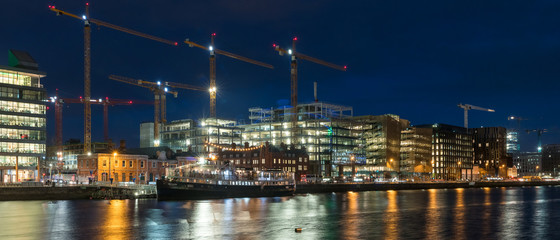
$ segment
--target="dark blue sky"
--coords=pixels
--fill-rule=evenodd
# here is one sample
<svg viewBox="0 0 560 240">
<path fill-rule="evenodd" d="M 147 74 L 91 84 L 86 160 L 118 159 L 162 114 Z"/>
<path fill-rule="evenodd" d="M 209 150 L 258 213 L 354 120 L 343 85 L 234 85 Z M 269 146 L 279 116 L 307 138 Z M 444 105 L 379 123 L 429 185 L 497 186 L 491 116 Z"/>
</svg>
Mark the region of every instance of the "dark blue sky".
<svg viewBox="0 0 560 240">
<path fill-rule="evenodd" d="M 558 95 L 560 72 L 560 1 L 383 1 L 266 1 L 258 0 L 236 1 L 135 1 L 91 0 L 90 14 L 93 18 L 179 42 L 187 38 L 208 46 L 211 33 L 217 32 L 215 47 L 275 65 L 274 71 L 221 56 L 217 56 L 218 116 L 234 120 L 247 119 L 249 106 L 269 107 L 288 102 L 290 88 L 289 57 L 277 55 L 272 46 L 273 42 L 288 48 L 294 35 L 299 38 L 298 49 L 302 53 L 349 67 L 346 73 L 301 60 L 299 66 L 299 102 L 308 102 L 313 100 L 313 81 L 319 81 L 319 100 L 354 107 L 354 115 L 395 113 L 415 124 L 438 122 L 463 126 L 463 111 L 456 106 L 459 102 L 496 109 L 495 113 L 470 111 L 469 126 L 508 126 L 507 115 L 517 115 L 530 119 L 522 123 L 524 129 L 545 128 L 551 131 L 543 136 L 543 143 L 560 143 Z M 83 22 L 66 16 L 57 16 L 47 9 L 49 5 L 80 15 L 84 13 L 84 0 L 33 1 L 7 0 L 0 10 L 0 52 L 5 52 L 5 57 L 0 56 L 0 65 L 7 65 L 7 50 L 15 49 L 28 51 L 48 75 L 43 81 L 51 97 L 58 87 L 62 97 L 72 98 L 83 95 Z M 95 25 L 92 29 L 92 97 L 151 100 L 153 96 L 148 90 L 109 80 L 107 75 L 114 74 L 140 79 L 168 81 L 208 86 L 208 52 L 183 45 L 173 47 Z M 139 122 L 153 120 L 153 108 L 148 106 L 116 106 L 110 109 L 110 136 L 114 139 L 126 139 L 129 146 L 137 146 L 139 141 Z M 208 93 L 180 90 L 179 97 L 168 102 L 168 120 L 208 117 Z M 83 107 L 68 104 L 64 111 L 64 138 L 82 138 Z M 93 105 L 93 140 L 103 140 L 102 107 Z M 523 133 L 522 150 L 535 149 L 536 136 Z M 54 126 L 54 109 L 51 105 L 48 115 L 49 143 L 53 142 Z"/>
</svg>

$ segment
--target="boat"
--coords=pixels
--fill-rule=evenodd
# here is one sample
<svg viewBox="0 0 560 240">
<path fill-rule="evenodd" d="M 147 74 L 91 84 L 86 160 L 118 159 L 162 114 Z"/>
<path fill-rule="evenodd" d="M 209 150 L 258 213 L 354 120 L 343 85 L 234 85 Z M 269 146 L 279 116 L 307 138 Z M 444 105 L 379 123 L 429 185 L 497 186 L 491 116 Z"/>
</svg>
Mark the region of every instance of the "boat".
<svg viewBox="0 0 560 240">
<path fill-rule="evenodd" d="M 229 166 L 219 167 L 215 165 L 193 164 L 187 164 L 176 168 L 168 172 L 166 177 L 156 181 L 158 200 L 195 200 L 214 199 L 256 197 L 269 197 L 292 196 L 295 191 L 295 179 L 293 173 L 274 169 L 262 171 L 251 169 L 236 169 Z"/>
</svg>

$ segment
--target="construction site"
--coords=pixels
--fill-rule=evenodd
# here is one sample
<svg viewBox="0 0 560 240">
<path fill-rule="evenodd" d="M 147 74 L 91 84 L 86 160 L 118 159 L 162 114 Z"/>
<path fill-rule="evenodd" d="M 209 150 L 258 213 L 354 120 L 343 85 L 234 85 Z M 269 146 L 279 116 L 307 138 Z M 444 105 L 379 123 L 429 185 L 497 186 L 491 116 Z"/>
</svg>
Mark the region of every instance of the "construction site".
<svg viewBox="0 0 560 240">
<path fill-rule="evenodd" d="M 347 71 L 347 67 L 303 54 L 296 50 L 297 37 L 293 37 L 289 49 L 273 44 L 273 50 L 290 61 L 290 104 L 272 107 L 255 106 L 248 109 L 247 122 L 218 117 L 217 96 L 216 55 L 222 56 L 267 69 L 275 69 L 272 65 L 213 47 L 216 33 L 211 33 L 209 46 L 186 39 L 182 41 L 172 41 L 89 17 L 89 4 L 85 3 L 85 14 L 80 16 L 49 5 L 49 10 L 59 15 L 83 22 L 84 44 L 84 91 L 81 97 L 62 97 L 57 94 L 49 99 L 55 106 L 56 126 L 55 148 L 51 148 L 49 159 L 54 159 L 60 171 L 71 174 L 80 166 L 78 155 L 89 156 L 96 153 L 94 146 L 102 152 L 109 152 L 117 149 L 109 137 L 109 107 L 120 105 L 125 106 L 140 104 L 153 106 L 153 121 L 133 123 L 139 126 L 140 148 L 150 148 L 181 154 L 187 154 L 194 159 L 205 158 L 220 161 L 222 157 L 218 153 L 225 149 L 249 153 L 267 144 L 274 146 L 285 146 L 289 149 L 304 149 L 309 157 L 309 169 L 297 172 L 303 175 L 311 175 L 329 177 L 342 176 L 371 180 L 375 179 L 412 178 L 425 179 L 437 176 L 447 179 L 473 178 L 473 153 L 451 163 L 433 155 L 439 154 L 439 143 L 437 134 L 432 135 L 432 130 L 423 130 L 412 127 L 409 121 L 393 114 L 373 116 L 354 116 L 353 107 L 319 101 L 317 95 L 317 83 L 306 79 L 305 83 L 314 82 L 314 102 L 298 103 L 298 62 L 307 61 L 336 71 Z M 131 77 L 111 74 L 106 77 L 120 84 L 148 89 L 151 99 L 133 100 L 108 98 L 92 99 L 90 90 L 91 80 L 91 25 L 107 28 L 153 41 L 158 44 L 166 44 L 173 48 L 183 46 L 200 49 L 209 53 L 209 86 L 197 86 L 178 82 L 142 80 L 135 76 Z M 178 99 L 185 91 L 209 92 L 208 116 L 197 119 L 167 119 L 167 98 L 169 94 Z M 83 141 L 80 151 L 71 151 L 63 145 L 62 120 L 63 104 L 83 104 Z M 91 105 L 103 105 L 104 143 L 92 144 Z M 468 132 L 468 110 L 478 110 L 490 112 L 495 111 L 467 104 L 458 104 L 464 111 L 465 132 Z M 257 162 L 259 156 L 254 155 L 253 162 Z M 499 163 L 506 161 L 500 158 Z"/>
</svg>

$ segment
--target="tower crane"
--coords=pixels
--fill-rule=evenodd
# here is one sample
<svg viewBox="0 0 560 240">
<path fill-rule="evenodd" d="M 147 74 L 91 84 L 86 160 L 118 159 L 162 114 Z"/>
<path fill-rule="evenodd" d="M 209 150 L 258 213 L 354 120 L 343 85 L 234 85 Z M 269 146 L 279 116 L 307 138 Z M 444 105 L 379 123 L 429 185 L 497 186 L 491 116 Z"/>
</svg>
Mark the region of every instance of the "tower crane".
<svg viewBox="0 0 560 240">
<path fill-rule="evenodd" d="M 188 47 L 196 47 L 205 50 L 209 51 L 210 55 L 210 72 L 209 76 L 210 80 L 210 85 L 208 90 L 210 94 L 210 118 L 216 118 L 216 94 L 217 90 L 216 85 L 216 62 L 215 55 L 217 54 L 225 56 L 242 61 L 271 69 L 275 68 L 271 65 L 235 54 L 218 49 L 214 48 L 214 38 L 216 35 L 216 33 L 211 33 L 211 45 L 208 47 L 202 45 L 194 42 L 187 39 L 184 42 L 190 46 Z"/>
<path fill-rule="evenodd" d="M 546 129 L 530 129 L 532 130 L 526 130 L 526 131 L 529 135 L 532 132 L 536 132 L 538 137 L 538 139 L 537 152 L 540 153 L 542 152 L 542 134 L 548 132 L 548 130 Z"/>
<path fill-rule="evenodd" d="M 90 52 L 91 29 L 90 24 L 94 24 L 141 37 L 174 46 L 178 46 L 178 43 L 154 36 L 115 25 L 96 19 L 90 18 L 89 13 L 89 3 L 86 2 L 85 6 L 86 10 L 84 15 L 80 16 L 58 9 L 54 6 L 50 5 L 48 9 L 54 12 L 59 16 L 64 15 L 80 20 L 84 22 L 84 99 L 85 97 L 84 106 L 84 153 L 91 153 L 91 105 L 90 101 L 91 97 L 90 86 L 91 73 L 90 62 L 91 57 Z"/>
<path fill-rule="evenodd" d="M 303 54 L 296 51 L 296 47 L 297 37 L 292 38 L 292 49 L 286 50 L 275 44 L 272 45 L 278 53 L 282 56 L 286 54 L 291 55 L 291 94 L 292 116 L 292 130 L 291 139 L 293 144 L 296 144 L 297 139 L 296 135 L 297 131 L 297 103 L 298 105 L 297 88 L 298 81 L 297 72 L 297 60 L 300 59 L 308 61 L 338 70 L 343 71 L 347 71 L 347 66 L 341 66 L 337 65 L 312 57 Z"/>
<path fill-rule="evenodd" d="M 159 140 L 160 120 L 164 125 L 166 122 L 166 93 L 170 93 L 177 97 L 178 93 L 175 91 L 169 90 L 168 87 L 171 88 L 185 89 L 199 91 L 206 91 L 206 88 L 179 83 L 167 82 L 160 82 L 162 81 L 153 82 L 120 76 L 114 75 L 110 75 L 109 79 L 133 85 L 150 89 L 154 95 L 154 145 L 159 147 Z"/>
<path fill-rule="evenodd" d="M 528 119 L 517 116 L 510 116 L 509 115 L 508 120 L 513 121 L 514 119 L 517 123 L 517 129 L 521 129 L 520 125 L 521 123 L 521 121 L 528 120 Z"/>
<path fill-rule="evenodd" d="M 457 105 L 457 106 L 464 109 L 464 126 L 467 130 L 468 128 L 468 111 L 471 110 L 477 110 L 491 112 L 495 112 L 495 110 L 491 109 L 484 108 L 468 104 L 463 104 L 461 103 Z"/>
<path fill-rule="evenodd" d="M 57 154 L 63 153 L 62 143 L 63 139 L 62 130 L 62 117 L 63 105 L 67 103 L 78 104 L 85 104 L 85 99 L 81 97 L 79 98 L 58 98 L 58 92 L 55 96 L 50 99 L 55 105 L 55 140 L 57 147 Z M 134 100 L 112 99 L 107 97 L 104 99 L 90 99 L 90 104 L 99 105 L 103 105 L 104 125 L 104 140 L 108 141 L 109 137 L 108 130 L 109 121 L 108 120 L 108 107 L 111 106 L 121 105 L 144 104 L 153 104 L 153 102 L 149 101 Z"/>
</svg>

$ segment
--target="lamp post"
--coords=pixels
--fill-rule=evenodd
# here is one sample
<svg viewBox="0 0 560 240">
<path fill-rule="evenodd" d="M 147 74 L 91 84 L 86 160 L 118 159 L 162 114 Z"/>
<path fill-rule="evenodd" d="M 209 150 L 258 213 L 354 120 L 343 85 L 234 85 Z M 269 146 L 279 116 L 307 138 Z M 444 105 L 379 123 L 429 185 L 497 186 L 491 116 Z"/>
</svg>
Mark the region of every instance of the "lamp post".
<svg viewBox="0 0 560 240">
<path fill-rule="evenodd" d="M 459 173 L 458 171 L 459 179 L 462 179 L 462 174 L 461 170 L 462 172 L 461 165 L 461 161 L 458 162 L 458 167 Z"/>
</svg>

